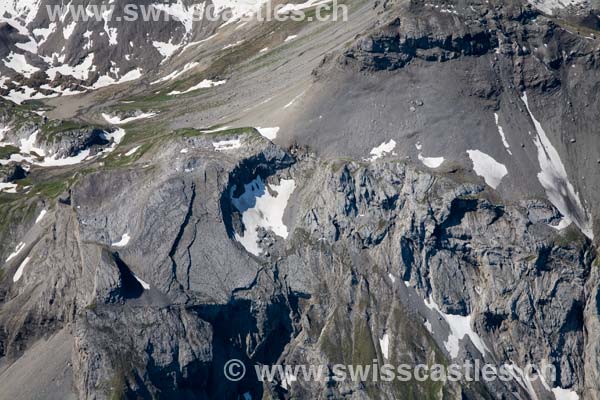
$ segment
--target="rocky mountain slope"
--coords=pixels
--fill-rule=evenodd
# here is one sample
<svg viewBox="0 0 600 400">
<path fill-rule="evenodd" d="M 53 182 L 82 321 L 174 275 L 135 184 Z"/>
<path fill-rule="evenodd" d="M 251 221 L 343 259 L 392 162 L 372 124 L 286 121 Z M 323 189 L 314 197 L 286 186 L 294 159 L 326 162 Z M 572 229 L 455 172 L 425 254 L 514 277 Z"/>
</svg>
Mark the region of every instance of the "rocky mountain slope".
<svg viewBox="0 0 600 400">
<path fill-rule="evenodd" d="M 189 19 L 190 13 L 208 5 L 197 1 L 161 2 L 156 8 L 179 19 L 154 22 L 74 21 L 68 16 L 51 23 L 43 9 L 53 1 L 9 1 L 0 6 L 0 260 L 0 398 L 23 399 L 274 399 L 278 398 L 421 399 L 600 399 L 600 313 L 597 251 L 600 151 L 596 119 L 600 108 L 600 4 L 596 1 L 348 1 L 348 21 L 238 21 L 250 6 L 242 1 L 210 3 L 233 16 L 226 22 Z M 364 381 L 304 380 L 288 375 L 263 383 L 250 373 L 236 383 L 226 379 L 222 370 L 229 359 L 240 359 L 251 373 L 254 365 L 458 364 L 475 361 L 509 369 L 509 382 Z M 556 375 L 537 369 L 533 379 L 522 372 L 527 365 L 552 366 Z M 313 12 L 318 2 L 283 2 L 289 7 Z M 101 1 L 122 11 L 126 1 Z"/>
</svg>

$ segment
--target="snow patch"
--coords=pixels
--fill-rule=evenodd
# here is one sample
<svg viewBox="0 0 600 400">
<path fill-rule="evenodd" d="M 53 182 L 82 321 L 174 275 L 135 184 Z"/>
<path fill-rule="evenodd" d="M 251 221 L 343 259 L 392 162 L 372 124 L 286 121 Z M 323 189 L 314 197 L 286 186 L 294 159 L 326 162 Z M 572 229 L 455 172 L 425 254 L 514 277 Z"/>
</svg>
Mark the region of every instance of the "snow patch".
<svg viewBox="0 0 600 400">
<path fill-rule="evenodd" d="M 556 400 L 579 400 L 579 395 L 574 391 L 567 389 L 563 389 L 559 387 L 556 387 L 552 389 L 552 393 L 554 394 Z"/>
<path fill-rule="evenodd" d="M 104 113 L 102 113 L 102 117 L 108 122 L 111 124 L 116 125 L 126 124 L 130 122 L 142 119 L 150 118 L 155 116 L 158 114 L 151 112 L 149 113 L 144 113 L 134 116 L 123 119 L 122 119 L 118 116 L 112 116 L 108 114 Z"/>
<path fill-rule="evenodd" d="M 285 373 L 284 377 L 282 380 L 281 386 L 285 389 L 287 390 L 291 385 L 293 382 L 297 381 L 297 377 L 290 372 L 291 371 L 286 370 Z"/>
<path fill-rule="evenodd" d="M 278 10 L 278 14 L 284 14 L 289 13 L 293 11 L 299 11 L 307 8 L 314 7 L 331 2 L 331 0 L 307 0 L 306 2 L 297 4 L 286 4 Z"/>
<path fill-rule="evenodd" d="M 20 265 L 16 271 L 13 277 L 13 282 L 15 282 L 19 281 L 22 276 L 25 267 L 28 263 L 30 261 L 30 257 L 26 257 L 25 259 Z"/>
<path fill-rule="evenodd" d="M 89 53 L 86 57 L 81 63 L 75 66 L 70 66 L 66 64 L 61 65 L 56 67 L 49 68 L 46 72 L 51 80 L 54 80 L 57 73 L 64 75 L 71 76 L 77 79 L 82 80 L 87 80 L 89 76 L 89 72 L 95 70 L 95 66 L 93 65 L 94 57 L 95 57 L 94 53 Z"/>
<path fill-rule="evenodd" d="M 27 78 L 30 78 L 33 73 L 39 71 L 39 68 L 33 66 L 28 63 L 24 55 L 14 53 L 10 53 L 4 61 L 5 66 L 21 74 Z"/>
<path fill-rule="evenodd" d="M 256 127 L 257 130 L 261 135 L 269 140 L 274 140 L 277 136 L 278 133 L 280 129 L 279 127 L 272 127 L 268 128 Z"/>
<path fill-rule="evenodd" d="M 59 158 L 55 155 L 51 157 L 45 157 L 43 161 L 33 163 L 39 166 L 45 167 L 66 166 L 78 164 L 82 162 L 87 159 L 90 155 L 90 150 L 86 149 L 74 156 L 70 157 L 63 158 Z"/>
<path fill-rule="evenodd" d="M 435 169 L 441 166 L 445 160 L 444 157 L 425 157 L 420 153 L 419 152 L 418 157 L 418 158 L 423 164 L 429 168 Z"/>
<path fill-rule="evenodd" d="M 35 224 L 37 224 L 42 221 L 46 214 L 47 214 L 47 210 L 43 209 L 38 216 L 35 221 Z"/>
<path fill-rule="evenodd" d="M 374 161 L 381 158 L 385 155 L 390 153 L 394 150 L 396 146 L 396 142 L 392 139 L 391 139 L 387 142 L 385 142 L 378 146 L 372 149 L 370 153 L 371 157 L 366 160 L 368 161 Z"/>
<path fill-rule="evenodd" d="M 88 89 L 97 89 L 113 85 L 120 84 L 136 80 L 142 77 L 142 70 L 139 68 L 130 71 L 118 79 L 113 78 L 107 75 L 104 75 L 98 78 L 98 80 Z"/>
<path fill-rule="evenodd" d="M 593 240 L 594 236 L 593 229 L 593 222 L 588 213 L 583 206 L 578 194 L 569 180 L 566 170 L 558 152 L 549 139 L 541 124 L 535 117 L 532 112 L 528 103 L 527 95 L 524 91 L 522 98 L 536 129 L 537 135 L 533 140 L 538 152 L 538 161 L 541 170 L 537 176 L 540 183 L 545 190 L 547 196 L 550 201 L 560 212 L 564 218 L 574 222 L 587 237 Z"/>
<path fill-rule="evenodd" d="M 9 255 L 5 261 L 6 262 L 8 262 L 15 257 L 25 248 L 25 244 L 24 242 L 20 242 L 17 246 L 14 252 Z"/>
<path fill-rule="evenodd" d="M 262 250 L 258 244 L 258 229 L 263 228 L 271 231 L 276 235 L 284 239 L 288 238 L 288 230 L 283 221 L 284 213 L 288 202 L 296 186 L 293 179 L 286 180 L 282 179 L 279 185 L 270 185 L 266 186 L 260 176 L 248 184 L 244 185 L 244 193 L 238 198 L 233 197 L 236 187 L 232 187 L 231 196 L 232 204 L 242 215 L 242 220 L 244 227 L 244 235 L 235 234 L 236 240 L 249 252 L 257 256 L 261 254 Z"/>
<path fill-rule="evenodd" d="M 444 344 L 448 352 L 452 358 L 458 357 L 460 348 L 459 341 L 468 336 L 473 344 L 482 355 L 485 355 L 489 350 L 481 338 L 471 327 L 472 315 L 464 316 L 447 314 L 442 312 L 431 296 L 428 300 L 425 300 L 425 305 L 431 310 L 435 311 L 440 314 L 449 326 L 451 331 L 447 339 Z"/>
<path fill-rule="evenodd" d="M 394 275 L 390 273 L 388 273 L 388 275 L 389 279 L 393 282 L 391 283 L 395 283 L 396 281 L 396 279 Z"/>
<path fill-rule="evenodd" d="M 0 192 L 13 193 L 17 193 L 16 188 L 17 190 L 17 184 L 11 183 L 6 183 L 0 182 Z"/>
<path fill-rule="evenodd" d="M 231 140 L 226 140 L 217 142 L 213 142 L 213 146 L 216 151 L 224 151 L 236 149 L 241 147 L 241 140 L 239 139 L 233 139 Z"/>
<path fill-rule="evenodd" d="M 125 247 L 129 242 L 131 238 L 128 233 L 126 233 L 122 235 L 121 239 L 117 242 L 112 243 L 111 246 L 116 247 Z"/>
<path fill-rule="evenodd" d="M 184 91 L 173 91 L 167 94 L 170 96 L 184 94 L 197 90 L 202 89 L 211 88 L 213 87 L 222 85 L 226 83 L 226 80 L 220 81 L 214 81 L 207 79 L 206 79 L 194 86 L 193 86 L 188 89 Z"/>
<path fill-rule="evenodd" d="M 136 153 L 141 147 L 142 146 L 137 146 L 133 148 L 124 154 L 126 155 L 124 156 L 128 157 Z"/>
<path fill-rule="evenodd" d="M 433 334 L 433 330 L 432 326 L 430 322 L 426 320 L 424 323 L 425 328 L 431 333 Z"/>
<path fill-rule="evenodd" d="M 192 62 L 187 64 L 186 64 L 181 71 L 174 71 L 168 75 L 165 76 L 155 81 L 151 82 L 151 85 L 153 85 L 171 80 L 175 79 L 183 74 L 188 71 L 199 65 L 199 63 L 197 62 Z"/>
<path fill-rule="evenodd" d="M 474 171 L 477 175 L 483 177 L 487 185 L 495 189 L 499 186 L 504 176 L 506 176 L 508 172 L 505 166 L 490 156 L 478 150 L 466 150 L 473 164 Z"/>
<path fill-rule="evenodd" d="M 386 360 L 389 359 L 389 336 L 386 332 L 380 340 L 379 338 L 379 342 L 381 350 L 383 355 Z"/>
<path fill-rule="evenodd" d="M 511 155 L 512 155 L 512 153 L 510 149 L 510 146 L 506 138 L 504 131 L 502 127 L 499 123 L 499 117 L 497 113 L 494 113 L 496 125 L 497 125 L 499 133 L 501 137 L 502 142 L 507 152 Z"/>
<path fill-rule="evenodd" d="M 74 31 L 75 28 L 77 24 L 75 23 L 77 22 L 72 22 L 72 23 L 63 28 L 63 36 L 65 40 L 69 40 L 69 39 Z"/>
<path fill-rule="evenodd" d="M 144 290 L 150 290 L 150 285 L 146 282 L 144 281 L 134 273 L 132 272 L 133 275 L 136 280 L 140 283 Z"/>
<path fill-rule="evenodd" d="M 169 42 L 152 41 L 152 44 L 163 57 L 161 64 L 168 60 L 182 45 L 174 44 L 172 42 L 172 37 Z"/>
</svg>

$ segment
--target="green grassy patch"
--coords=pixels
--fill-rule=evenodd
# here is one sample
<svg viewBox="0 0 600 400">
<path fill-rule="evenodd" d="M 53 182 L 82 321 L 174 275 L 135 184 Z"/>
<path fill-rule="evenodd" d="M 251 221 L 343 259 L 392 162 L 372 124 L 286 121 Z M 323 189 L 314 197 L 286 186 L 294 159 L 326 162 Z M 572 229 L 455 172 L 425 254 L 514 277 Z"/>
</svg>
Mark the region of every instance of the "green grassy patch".
<svg viewBox="0 0 600 400">
<path fill-rule="evenodd" d="M 8 159 L 14 154 L 19 154 L 20 152 L 19 148 L 9 145 L 8 146 L 0 147 L 0 159 L 4 160 Z"/>
</svg>

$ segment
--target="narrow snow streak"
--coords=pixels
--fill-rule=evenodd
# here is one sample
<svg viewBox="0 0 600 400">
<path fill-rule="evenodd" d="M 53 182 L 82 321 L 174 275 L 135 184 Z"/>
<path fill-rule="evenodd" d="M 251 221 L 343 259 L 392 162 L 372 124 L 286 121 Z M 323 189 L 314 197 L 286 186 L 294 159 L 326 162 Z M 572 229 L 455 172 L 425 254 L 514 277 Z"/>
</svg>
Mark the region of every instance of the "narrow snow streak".
<svg viewBox="0 0 600 400">
<path fill-rule="evenodd" d="M 134 273 L 132 271 L 132 273 L 136 280 L 140 283 L 144 290 L 150 290 L 150 285 Z"/>
<path fill-rule="evenodd" d="M 13 282 L 15 282 L 19 281 L 23 274 L 25 266 L 27 265 L 30 260 L 30 257 L 26 257 L 25 259 L 20 265 L 15 273 L 13 277 Z"/>
<path fill-rule="evenodd" d="M 389 336 L 386 332 L 380 340 L 379 338 L 379 342 L 381 350 L 383 355 L 386 360 L 389 359 Z"/>
<path fill-rule="evenodd" d="M 574 222 L 587 237 L 594 240 L 593 223 L 588 213 L 583 206 L 578 194 L 569 180 L 565 167 L 556 148 L 552 144 L 547 135 L 540 122 L 536 119 L 531 110 L 528 101 L 527 95 L 524 91 L 522 99 L 527 109 L 531 119 L 536 129 L 537 135 L 533 140 L 538 152 L 538 160 L 541 170 L 537 176 L 540 183 L 545 190 L 549 200 L 560 212 L 564 218 Z"/>
<path fill-rule="evenodd" d="M 502 127 L 499 123 L 499 117 L 497 113 L 494 113 L 496 125 L 497 125 L 499 133 L 501 137 L 502 142 L 507 152 L 511 155 L 512 155 L 512 153 L 510 149 L 510 146 L 506 138 L 506 136 Z"/>
<path fill-rule="evenodd" d="M 142 146 L 137 146 L 133 148 L 124 154 L 126 155 L 124 156 L 128 157 L 136 153 L 141 147 Z"/>
<path fill-rule="evenodd" d="M 36 217 L 35 224 L 37 224 L 42 221 L 46 214 L 47 214 L 47 210 L 43 209 L 45 210 L 42 210 L 37 218 Z"/>
<path fill-rule="evenodd" d="M 102 113 L 102 117 L 108 122 L 111 124 L 116 125 L 126 124 L 133 121 L 150 118 L 158 114 L 151 112 L 149 113 L 144 113 L 134 116 L 123 119 L 122 119 L 118 116 L 112 116 L 108 114 L 104 113 Z"/>
<path fill-rule="evenodd" d="M 6 262 L 8 262 L 15 257 L 25 248 L 25 244 L 24 242 L 20 242 L 17 246 L 14 252 L 9 255 L 5 261 Z"/>
</svg>

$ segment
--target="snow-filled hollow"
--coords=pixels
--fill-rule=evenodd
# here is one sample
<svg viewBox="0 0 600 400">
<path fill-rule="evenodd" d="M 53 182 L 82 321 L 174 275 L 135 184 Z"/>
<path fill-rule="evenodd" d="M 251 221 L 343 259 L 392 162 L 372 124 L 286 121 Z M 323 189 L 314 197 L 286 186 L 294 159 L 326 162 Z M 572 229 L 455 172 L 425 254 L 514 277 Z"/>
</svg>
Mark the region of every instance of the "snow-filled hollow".
<svg viewBox="0 0 600 400">
<path fill-rule="evenodd" d="M 288 238 L 288 229 L 283 220 L 284 213 L 288 202 L 296 186 L 294 179 L 282 179 L 279 185 L 270 184 L 266 186 L 261 177 L 257 178 L 244 186 L 244 192 L 237 198 L 233 196 L 237 187 L 233 187 L 231 191 L 231 200 L 234 207 L 241 213 L 244 230 L 243 236 L 236 232 L 235 239 L 249 252 L 257 256 L 263 252 L 259 245 L 258 229 L 262 228 L 271 231 L 276 235 L 284 239 Z"/>
</svg>

